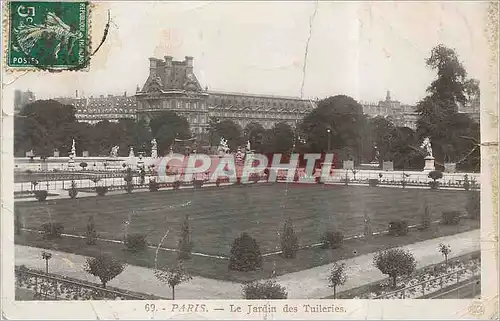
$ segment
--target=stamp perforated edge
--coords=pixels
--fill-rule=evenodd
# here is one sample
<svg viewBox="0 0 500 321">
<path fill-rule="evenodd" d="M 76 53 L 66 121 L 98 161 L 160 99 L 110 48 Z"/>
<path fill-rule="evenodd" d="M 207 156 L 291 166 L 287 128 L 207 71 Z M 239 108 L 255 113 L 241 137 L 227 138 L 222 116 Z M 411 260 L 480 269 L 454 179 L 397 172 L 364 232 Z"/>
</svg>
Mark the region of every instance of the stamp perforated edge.
<svg viewBox="0 0 500 321">
<path fill-rule="evenodd" d="M 2 62 L 3 64 L 3 72 L 13 74 L 20 72 L 48 72 L 52 73 L 67 72 L 88 72 L 90 69 L 92 50 L 92 22 L 91 15 L 95 4 L 89 1 L 85 1 L 87 4 L 86 8 L 87 12 L 86 14 L 87 24 L 87 51 L 88 55 L 86 64 L 83 68 L 75 69 L 73 67 L 63 68 L 42 68 L 34 66 L 28 67 L 12 67 L 8 65 L 8 59 L 10 31 L 10 3 L 14 1 L 3 1 L 3 17 L 2 32 L 3 30 L 2 46 L 4 58 Z"/>
</svg>

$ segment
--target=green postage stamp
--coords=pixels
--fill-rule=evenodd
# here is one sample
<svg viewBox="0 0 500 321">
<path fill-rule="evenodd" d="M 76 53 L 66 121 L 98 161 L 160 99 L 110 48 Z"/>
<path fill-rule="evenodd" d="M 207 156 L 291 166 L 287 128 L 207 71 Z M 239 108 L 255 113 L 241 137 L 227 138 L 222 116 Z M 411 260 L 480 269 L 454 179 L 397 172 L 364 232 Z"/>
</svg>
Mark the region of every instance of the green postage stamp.
<svg viewBox="0 0 500 321">
<path fill-rule="evenodd" d="M 7 67 L 15 69 L 35 68 L 45 70 L 79 70 L 85 68 L 88 64 L 90 55 L 89 18 L 89 2 L 40 2 L 10 1 L 8 5 L 8 19 L 9 29 L 7 47 Z"/>
</svg>

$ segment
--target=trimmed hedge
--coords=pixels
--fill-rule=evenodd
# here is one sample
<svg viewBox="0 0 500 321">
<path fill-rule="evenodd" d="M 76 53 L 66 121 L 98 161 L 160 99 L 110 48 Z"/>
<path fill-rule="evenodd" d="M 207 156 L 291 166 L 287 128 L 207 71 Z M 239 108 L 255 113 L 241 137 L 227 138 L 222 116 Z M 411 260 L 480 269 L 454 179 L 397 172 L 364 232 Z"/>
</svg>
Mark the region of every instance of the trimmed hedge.
<svg viewBox="0 0 500 321">
<path fill-rule="evenodd" d="M 446 211 L 442 213 L 442 218 L 441 220 L 442 224 L 449 225 L 455 225 L 459 224 L 460 220 L 460 215 L 461 213 L 457 211 Z"/>
<path fill-rule="evenodd" d="M 158 191 L 159 187 L 159 186 L 158 182 L 154 181 L 150 181 L 148 187 L 149 187 L 149 191 L 152 192 Z"/>
<path fill-rule="evenodd" d="M 104 196 L 108 191 L 108 187 L 104 186 L 98 186 L 94 189 L 96 189 L 96 192 L 98 196 Z"/>
<path fill-rule="evenodd" d="M 136 252 L 141 251 L 145 249 L 147 245 L 147 235 L 142 233 L 135 233 L 127 235 L 125 242 L 125 245 L 128 251 Z"/>
<path fill-rule="evenodd" d="M 344 238 L 343 234 L 341 232 L 335 231 L 328 231 L 326 232 L 325 232 L 322 238 L 322 243 L 323 243 L 322 247 L 326 249 L 327 248 L 333 249 L 340 248 L 343 242 Z"/>
<path fill-rule="evenodd" d="M 391 221 L 389 224 L 388 234 L 392 236 L 403 236 L 407 234 L 408 234 L 408 225 L 407 221 L 401 220 L 397 220 L 395 221 Z"/>
<path fill-rule="evenodd" d="M 35 196 L 36 199 L 41 202 L 41 201 L 45 201 L 48 195 L 48 191 L 44 190 L 38 190 L 34 192 Z"/>
<path fill-rule="evenodd" d="M 262 258 L 260 249 L 257 241 L 246 233 L 242 233 L 240 237 L 236 238 L 233 243 L 230 254 L 229 266 L 228 266 L 230 270 L 247 272 L 245 271 L 253 271 L 258 269 L 262 267 Z"/>
<path fill-rule="evenodd" d="M 47 239 L 60 238 L 64 230 L 64 227 L 62 223 L 58 222 L 49 222 L 42 224 L 41 229 L 41 231 L 44 239 Z"/>
</svg>

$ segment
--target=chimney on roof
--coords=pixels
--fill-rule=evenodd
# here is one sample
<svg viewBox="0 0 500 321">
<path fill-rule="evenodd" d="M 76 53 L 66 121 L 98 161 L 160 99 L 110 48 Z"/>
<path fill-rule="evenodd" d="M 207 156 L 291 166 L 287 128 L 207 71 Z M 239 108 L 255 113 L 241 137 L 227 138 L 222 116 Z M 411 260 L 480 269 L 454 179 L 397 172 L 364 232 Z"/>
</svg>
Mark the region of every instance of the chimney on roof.
<svg viewBox="0 0 500 321">
<path fill-rule="evenodd" d="M 124 97 L 127 97 L 127 91 L 124 92 Z"/>
<path fill-rule="evenodd" d="M 386 101 L 391 101 L 391 97 L 389 89 L 386 94 Z"/>
<path fill-rule="evenodd" d="M 166 65 L 166 67 L 171 67 L 172 65 L 173 57 L 168 55 L 166 56 L 164 56 L 165 61 Z"/>
<path fill-rule="evenodd" d="M 152 58 L 149 58 L 150 64 L 150 76 L 156 76 L 157 64 L 157 60 L 158 59 L 150 57 Z"/>
<path fill-rule="evenodd" d="M 76 98 L 78 98 L 78 90 L 76 90 L 75 93 Z"/>
<path fill-rule="evenodd" d="M 193 60 L 194 58 L 190 56 L 185 56 L 185 64 L 187 67 L 191 67 L 192 69 L 193 65 Z"/>
</svg>

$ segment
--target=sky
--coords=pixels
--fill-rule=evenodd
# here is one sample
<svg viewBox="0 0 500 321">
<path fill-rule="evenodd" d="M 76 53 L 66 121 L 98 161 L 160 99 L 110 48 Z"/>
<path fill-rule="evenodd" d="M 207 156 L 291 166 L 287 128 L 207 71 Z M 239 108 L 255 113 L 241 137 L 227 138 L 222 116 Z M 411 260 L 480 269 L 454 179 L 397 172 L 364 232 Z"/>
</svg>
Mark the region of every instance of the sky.
<svg viewBox="0 0 500 321">
<path fill-rule="evenodd" d="M 13 102 L 13 89 L 32 90 L 39 99 L 64 96 L 74 96 L 77 89 L 82 96 L 134 93 L 138 85 L 142 87 L 149 74 L 149 57 L 173 56 L 175 60 L 184 60 L 184 56 L 194 56 L 194 72 L 203 87 L 208 86 L 209 90 L 315 98 L 322 98 L 339 94 L 349 95 L 359 101 L 376 102 L 385 98 L 386 91 L 390 89 L 392 98 L 407 104 L 414 104 L 425 96 L 425 90 L 436 74 L 424 64 L 432 48 L 441 43 L 456 50 L 470 77 L 481 79 L 485 64 L 480 52 L 488 47 L 484 32 L 487 3 L 479 2 L 284 2 L 97 2 L 91 16 L 93 47 L 101 40 L 109 9 L 112 21 L 106 42 L 94 57 L 88 72 L 65 72 L 54 74 L 39 72 L 4 74 L 4 98 L 7 103 Z M 307 60 L 305 55 L 307 43 Z"/>
</svg>

